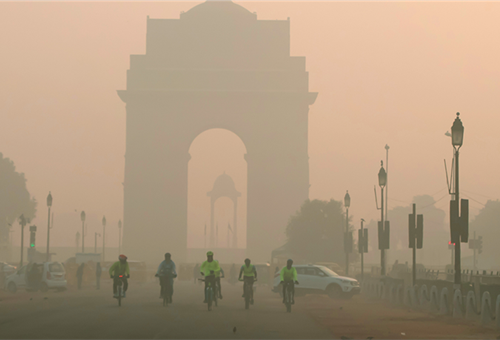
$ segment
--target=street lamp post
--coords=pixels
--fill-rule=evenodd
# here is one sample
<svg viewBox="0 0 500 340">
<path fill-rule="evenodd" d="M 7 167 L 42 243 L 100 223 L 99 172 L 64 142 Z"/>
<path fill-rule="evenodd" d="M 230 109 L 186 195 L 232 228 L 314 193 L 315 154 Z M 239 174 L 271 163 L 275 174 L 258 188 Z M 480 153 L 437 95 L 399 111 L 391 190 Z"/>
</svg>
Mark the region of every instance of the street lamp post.
<svg viewBox="0 0 500 340">
<path fill-rule="evenodd" d="M 82 229 L 82 253 L 84 253 L 84 242 L 85 232 L 84 227 L 86 216 L 85 212 L 83 210 L 81 213 Z"/>
<path fill-rule="evenodd" d="M 50 217 L 52 202 L 52 196 L 50 190 L 49 193 L 47 197 L 48 216 L 48 221 L 47 240 L 47 247 L 46 258 L 46 262 L 49 262 L 49 260 L 50 254 L 49 256 L 50 250 L 49 251 L 50 244 L 50 228 L 51 230 L 50 221 Z"/>
<path fill-rule="evenodd" d="M 358 245 L 359 251 L 361 254 L 361 282 L 364 282 L 364 252 L 366 252 L 365 245 L 367 245 L 367 233 L 365 236 L 364 225 L 365 220 L 362 217 L 361 222 L 361 227 L 360 232 L 358 238 Z"/>
<path fill-rule="evenodd" d="M 103 241 L 102 258 L 103 263 L 105 260 L 105 232 L 106 220 L 105 216 L 103 216 L 102 223 L 103 227 L 103 231 L 102 235 Z"/>
<path fill-rule="evenodd" d="M 381 189 L 381 226 L 378 227 L 382 229 L 382 233 L 379 231 L 379 238 L 383 237 L 385 241 L 385 234 L 384 211 L 384 188 L 387 182 L 387 175 L 385 170 L 383 166 L 383 162 L 381 160 L 381 167 L 378 174 L 379 185 Z M 384 242 L 382 242 L 381 251 L 381 275 L 384 276 L 386 275 L 385 246 Z M 380 245 L 380 238 L 379 243 Z"/>
<path fill-rule="evenodd" d="M 122 223 L 120 219 L 118 223 L 119 233 L 119 252 L 121 255 L 121 233 Z"/>
<path fill-rule="evenodd" d="M 21 245 L 20 264 L 20 269 L 23 265 L 23 253 L 24 235 L 24 227 L 26 226 L 27 222 L 26 217 L 25 219 L 24 214 L 22 214 L 19 218 L 19 223 L 21 226 Z"/>
<path fill-rule="evenodd" d="M 97 237 L 100 236 L 101 236 L 101 234 L 96 232 L 95 233 L 95 248 L 94 253 L 97 253 Z"/>
<path fill-rule="evenodd" d="M 454 202 L 452 202 L 456 208 L 456 216 L 452 216 L 452 224 L 451 228 L 455 230 L 456 239 L 451 241 L 455 243 L 455 272 L 454 279 L 455 289 L 459 289 L 461 282 L 461 258 L 460 233 L 461 235 L 460 221 L 458 209 L 459 205 L 459 150 L 463 143 L 464 129 L 463 125 L 459 117 L 460 114 L 458 112 L 451 129 L 452 133 L 451 132 L 452 145 L 454 149 L 455 167 L 455 171 Z"/>
<path fill-rule="evenodd" d="M 349 233 L 349 217 L 350 197 L 348 191 L 347 191 L 344 198 L 344 205 L 346 209 L 346 230 L 344 236 L 344 244 L 346 260 L 346 276 L 350 275 L 349 274 L 349 254 L 350 248 L 348 243 L 350 242 Z"/>
</svg>

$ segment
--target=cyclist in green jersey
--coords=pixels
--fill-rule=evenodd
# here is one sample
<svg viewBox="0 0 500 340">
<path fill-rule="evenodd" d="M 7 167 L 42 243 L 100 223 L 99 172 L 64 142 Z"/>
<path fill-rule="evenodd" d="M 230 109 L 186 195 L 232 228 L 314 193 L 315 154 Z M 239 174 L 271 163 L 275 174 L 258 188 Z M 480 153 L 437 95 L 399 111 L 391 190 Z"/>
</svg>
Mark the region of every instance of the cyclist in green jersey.
<svg viewBox="0 0 500 340">
<path fill-rule="evenodd" d="M 245 284 L 249 284 L 252 288 L 252 293 L 253 291 L 253 284 L 254 282 L 257 278 L 257 272 L 254 265 L 251 264 L 251 260 L 247 258 L 246 260 L 245 258 L 245 264 L 241 267 L 239 275 L 239 279 L 240 281 L 243 274 L 244 280 L 243 278 L 244 283 L 243 288 L 243 298 L 245 295 Z M 253 297 L 252 295 L 251 303 L 253 304 Z"/>
<path fill-rule="evenodd" d="M 293 261 L 292 259 L 288 259 L 287 262 L 287 266 L 283 267 L 280 273 L 280 283 L 282 284 L 283 288 L 283 303 L 285 303 L 286 295 L 286 289 L 287 283 L 291 281 L 296 284 L 300 284 L 297 280 L 297 273 L 296 268 L 292 267 Z M 294 286 L 295 285 L 291 284 L 292 294 L 293 299 L 291 304 L 295 304 L 294 297 Z"/>
</svg>

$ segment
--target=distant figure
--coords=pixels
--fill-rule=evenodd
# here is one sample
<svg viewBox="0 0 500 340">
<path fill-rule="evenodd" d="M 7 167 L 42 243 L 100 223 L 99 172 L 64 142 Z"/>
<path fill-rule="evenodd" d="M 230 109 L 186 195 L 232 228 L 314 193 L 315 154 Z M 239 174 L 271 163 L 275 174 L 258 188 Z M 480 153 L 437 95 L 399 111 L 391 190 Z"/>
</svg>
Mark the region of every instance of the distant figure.
<svg viewBox="0 0 500 340">
<path fill-rule="evenodd" d="M 82 282 L 83 277 L 84 263 L 80 263 L 82 264 L 78 267 L 76 274 L 77 280 L 77 285 L 79 290 L 81 290 Z"/>
<path fill-rule="evenodd" d="M 100 281 L 102 270 L 100 263 L 101 262 L 97 262 L 96 269 L 96 289 L 99 290 L 100 288 Z"/>
<path fill-rule="evenodd" d="M 194 268 L 193 271 L 193 276 L 194 282 L 196 285 L 197 281 L 198 276 L 199 278 L 200 269 L 199 264 L 197 263 Z"/>
</svg>

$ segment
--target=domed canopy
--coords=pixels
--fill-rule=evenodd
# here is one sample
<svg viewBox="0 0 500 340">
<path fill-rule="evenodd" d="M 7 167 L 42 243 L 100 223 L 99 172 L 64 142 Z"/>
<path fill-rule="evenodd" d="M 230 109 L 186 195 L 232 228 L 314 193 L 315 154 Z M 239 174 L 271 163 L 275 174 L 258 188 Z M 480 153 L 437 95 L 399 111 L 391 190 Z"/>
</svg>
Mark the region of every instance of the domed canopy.
<svg viewBox="0 0 500 340">
<path fill-rule="evenodd" d="M 231 177 L 224 172 L 224 173 L 216 178 L 212 191 L 208 192 L 206 195 L 214 199 L 221 197 L 228 197 L 232 199 L 236 199 L 236 198 L 241 196 L 241 193 L 236 190 L 234 181 Z"/>
<path fill-rule="evenodd" d="M 208 0 L 198 5 L 197 5 L 186 12 L 181 14 L 181 18 L 186 18 L 199 19 L 205 17 L 210 17 L 220 19 L 221 17 L 246 18 L 252 18 L 256 19 L 256 14 L 252 13 L 243 7 L 228 0 Z"/>
</svg>

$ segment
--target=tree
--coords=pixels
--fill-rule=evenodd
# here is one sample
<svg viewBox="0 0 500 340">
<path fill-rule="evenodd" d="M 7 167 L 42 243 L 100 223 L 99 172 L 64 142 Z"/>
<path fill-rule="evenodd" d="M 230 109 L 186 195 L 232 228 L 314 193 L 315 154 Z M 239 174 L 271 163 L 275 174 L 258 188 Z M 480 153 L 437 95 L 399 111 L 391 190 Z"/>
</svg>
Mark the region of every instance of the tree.
<svg viewBox="0 0 500 340">
<path fill-rule="evenodd" d="M 333 200 L 328 201 L 318 200 L 306 200 L 297 213 L 290 217 L 286 230 L 286 233 L 288 241 L 286 245 L 287 250 L 299 259 L 305 262 L 330 262 L 343 263 L 345 257 L 343 241 L 345 228 L 345 216 L 341 202 Z"/>
<path fill-rule="evenodd" d="M 11 226 L 22 213 L 26 219 L 34 219 L 36 212 L 36 200 L 31 198 L 26 186 L 26 179 L 23 173 L 18 173 L 13 162 L 8 158 L 3 157 L 3 153 L 0 153 L 0 249 L 5 249 L 9 241 L 9 233 Z"/>
<path fill-rule="evenodd" d="M 483 253 L 479 255 L 478 262 L 480 268 L 489 268 L 495 270 L 500 270 L 500 266 L 497 259 L 500 257 L 500 248 L 497 243 L 500 238 L 500 200 L 488 200 L 485 205 L 475 217 L 470 221 L 470 228 L 469 237 L 473 238 L 473 232 L 476 231 L 476 236 L 483 236 Z"/>
</svg>

